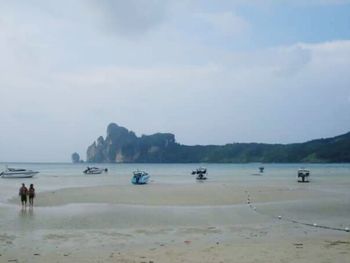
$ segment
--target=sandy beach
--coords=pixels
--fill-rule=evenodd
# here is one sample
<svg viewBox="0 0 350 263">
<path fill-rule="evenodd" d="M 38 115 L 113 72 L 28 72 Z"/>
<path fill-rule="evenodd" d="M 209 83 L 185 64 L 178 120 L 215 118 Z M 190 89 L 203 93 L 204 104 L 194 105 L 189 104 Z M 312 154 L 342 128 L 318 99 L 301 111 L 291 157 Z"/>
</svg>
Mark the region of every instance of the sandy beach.
<svg viewBox="0 0 350 263">
<path fill-rule="evenodd" d="M 196 262 L 348 262 L 350 251 L 350 233 L 344 230 L 350 223 L 350 195 L 347 190 L 350 184 L 347 180 L 339 182 L 316 180 L 307 184 L 299 184 L 294 180 L 278 180 L 270 181 L 263 177 L 249 177 L 248 179 L 214 180 L 203 183 L 179 183 L 175 184 L 160 182 L 156 180 L 147 185 L 139 186 L 128 184 L 102 185 L 75 187 L 38 191 L 34 208 L 20 209 L 18 197 L 14 195 L 1 205 L 0 212 L 2 223 L 0 237 L 0 262 Z"/>
</svg>

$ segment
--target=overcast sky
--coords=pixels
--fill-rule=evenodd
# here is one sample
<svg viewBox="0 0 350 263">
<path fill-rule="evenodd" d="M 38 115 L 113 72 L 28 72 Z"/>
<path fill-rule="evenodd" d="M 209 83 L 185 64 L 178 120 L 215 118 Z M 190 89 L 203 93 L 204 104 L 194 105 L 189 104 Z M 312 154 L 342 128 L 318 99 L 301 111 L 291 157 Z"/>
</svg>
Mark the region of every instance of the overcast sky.
<svg viewBox="0 0 350 263">
<path fill-rule="evenodd" d="M 37 0 L 15 1 L 0 0 L 0 161 L 70 161 L 71 152 L 78 151 L 84 160 L 86 149 L 99 135 L 105 136 L 107 124 L 113 122 L 132 130 L 138 135 L 159 132 L 173 132 L 178 142 L 184 144 L 222 144 L 234 142 L 255 142 L 278 143 L 302 142 L 310 139 L 335 136 L 350 131 L 350 1 L 343 0 L 233 0 L 229 1 L 163 0 L 72 0 L 59 1 Z"/>
</svg>

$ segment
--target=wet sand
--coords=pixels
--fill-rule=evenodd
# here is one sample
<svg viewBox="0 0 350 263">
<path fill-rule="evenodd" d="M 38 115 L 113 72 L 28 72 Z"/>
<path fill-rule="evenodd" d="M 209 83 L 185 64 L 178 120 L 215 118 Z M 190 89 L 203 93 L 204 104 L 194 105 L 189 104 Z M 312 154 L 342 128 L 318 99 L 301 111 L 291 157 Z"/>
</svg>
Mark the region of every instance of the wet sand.
<svg viewBox="0 0 350 263">
<path fill-rule="evenodd" d="M 185 206 L 218 205 L 224 205 L 241 204 L 246 203 L 248 196 L 256 202 L 265 202 L 298 200 L 302 200 L 319 197 L 320 193 L 316 191 L 310 191 L 306 188 L 298 187 L 277 186 L 277 187 L 265 185 L 257 186 L 243 186 L 227 183 L 221 183 L 214 182 L 210 183 L 200 183 L 193 185 L 150 184 L 141 186 L 127 185 L 102 186 L 78 188 L 71 188 L 41 193 L 36 199 L 36 206 L 54 206 L 75 203 L 98 203 L 140 205 L 180 205 Z M 12 203 L 18 202 L 17 198 L 11 200 Z"/>
<path fill-rule="evenodd" d="M 18 197 L 11 198 L 6 206 L 0 209 L 1 222 L 9 222 L 8 227 L 2 229 L 0 236 L 1 255 L 0 262 L 158 262 L 348 262 L 350 251 L 350 233 L 343 230 L 350 225 L 350 195 L 345 191 L 334 191 L 336 185 L 302 184 L 286 181 L 269 182 L 259 178 L 257 182 L 210 182 L 191 184 L 161 184 L 153 183 L 145 186 L 117 185 L 72 188 L 50 191 L 39 192 L 35 201 L 35 208 L 22 210 L 17 207 Z M 319 226 L 334 228 L 327 229 Z"/>
<path fill-rule="evenodd" d="M 218 230 L 214 229 L 180 229 L 178 233 L 170 229 L 163 230 L 159 229 L 149 233 L 145 233 L 134 231 L 127 231 L 128 234 L 106 230 L 100 230 L 93 233 L 46 233 L 42 233 L 41 242 L 32 244 L 32 248 L 28 249 L 15 246 L 2 251 L 0 262 L 126 262 L 148 262 L 243 262 L 344 262 L 348 262 L 350 246 L 350 240 L 343 235 L 335 235 L 331 233 L 324 233 L 314 237 L 286 237 L 287 232 L 274 237 L 269 236 L 270 228 L 251 228 Z M 238 240 L 227 238 L 228 235 L 238 236 Z M 146 245 L 142 245 L 134 240 L 141 240 L 146 241 Z M 225 231 L 225 239 L 220 231 Z M 304 228 L 299 231 L 308 231 Z M 278 227 L 287 227 L 282 225 Z M 45 242 L 45 245 L 40 244 Z"/>
</svg>

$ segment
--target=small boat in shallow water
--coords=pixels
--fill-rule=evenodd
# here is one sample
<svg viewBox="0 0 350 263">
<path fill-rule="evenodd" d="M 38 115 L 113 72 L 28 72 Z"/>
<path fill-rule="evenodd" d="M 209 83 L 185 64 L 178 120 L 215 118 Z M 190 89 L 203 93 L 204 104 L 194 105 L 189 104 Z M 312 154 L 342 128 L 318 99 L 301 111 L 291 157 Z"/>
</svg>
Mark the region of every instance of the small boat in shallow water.
<svg viewBox="0 0 350 263">
<path fill-rule="evenodd" d="M 107 172 L 108 171 L 107 167 L 106 169 L 103 169 L 95 167 L 87 167 L 83 172 L 83 173 L 88 174 L 100 174 L 104 172 Z"/>
<path fill-rule="evenodd" d="M 143 171 L 142 171 L 136 170 L 138 171 L 134 171 L 133 174 L 132 181 L 131 179 L 132 184 L 147 184 L 149 180 L 150 176 L 147 172 Z"/>
<path fill-rule="evenodd" d="M 298 180 L 298 182 L 309 182 L 310 171 L 306 169 L 299 169 L 298 172 L 297 176 Z"/>
<path fill-rule="evenodd" d="M 196 178 L 198 180 L 205 180 L 207 179 L 206 174 L 207 176 L 207 169 L 202 167 L 198 168 L 196 170 L 192 171 L 192 175 L 197 175 Z"/>
<path fill-rule="evenodd" d="M 13 168 L 6 168 L 6 170 L 0 173 L 0 176 L 3 178 L 31 178 L 35 175 L 39 173 L 40 172 L 26 169 L 19 168 L 21 169 Z"/>
</svg>

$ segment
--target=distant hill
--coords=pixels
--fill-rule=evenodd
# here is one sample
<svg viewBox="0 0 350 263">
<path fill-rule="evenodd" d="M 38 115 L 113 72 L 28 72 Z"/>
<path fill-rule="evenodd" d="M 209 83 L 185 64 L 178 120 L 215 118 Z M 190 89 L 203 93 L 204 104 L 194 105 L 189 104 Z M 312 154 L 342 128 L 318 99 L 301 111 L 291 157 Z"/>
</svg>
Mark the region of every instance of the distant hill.
<svg viewBox="0 0 350 263">
<path fill-rule="evenodd" d="M 144 135 L 138 137 L 131 131 L 114 123 L 110 123 L 107 129 L 107 135 L 105 139 L 101 136 L 87 148 L 87 162 L 93 162 L 100 163 L 104 162 L 113 163 L 137 162 L 142 163 L 195 163 L 200 162 L 233 163 L 260 162 L 272 163 L 311 162 L 321 163 L 350 162 L 350 133 L 330 138 L 313 140 L 304 143 L 286 144 L 241 143 L 236 143 L 223 145 L 191 146 L 182 145 L 176 142 L 174 134 L 168 133 L 158 133 L 151 135 Z"/>
</svg>

